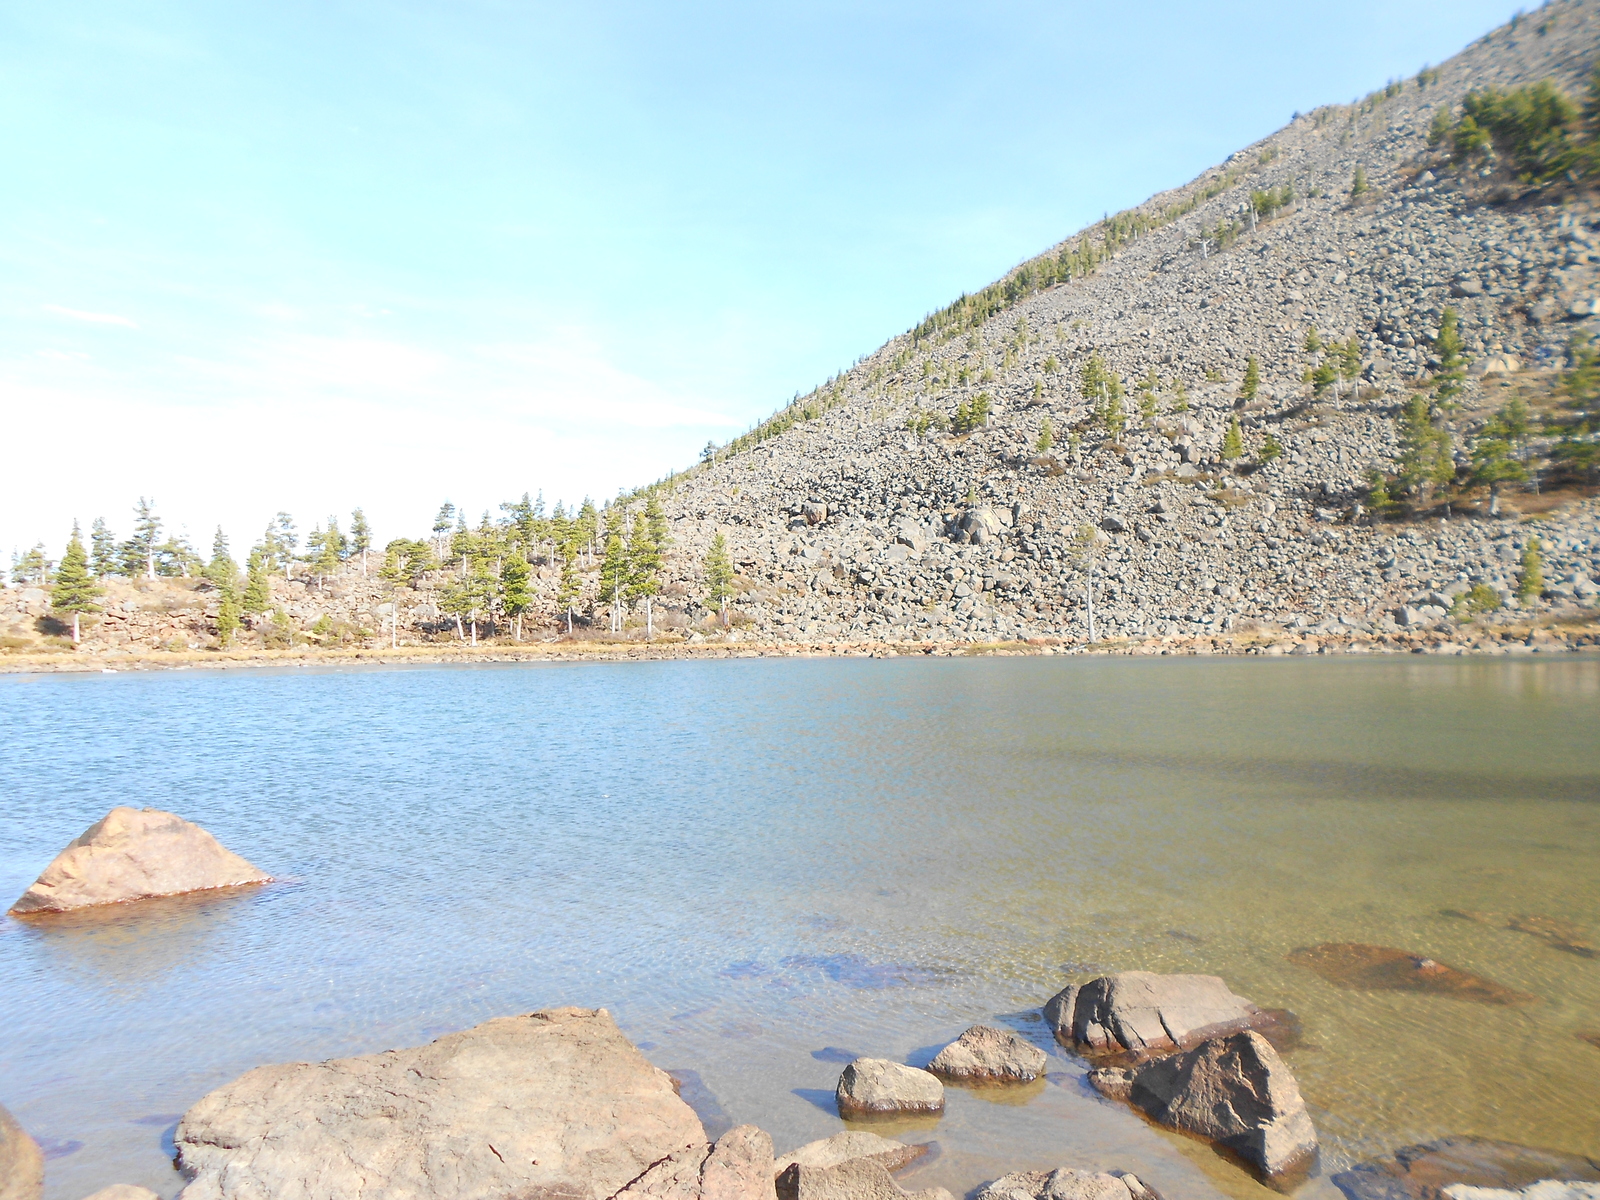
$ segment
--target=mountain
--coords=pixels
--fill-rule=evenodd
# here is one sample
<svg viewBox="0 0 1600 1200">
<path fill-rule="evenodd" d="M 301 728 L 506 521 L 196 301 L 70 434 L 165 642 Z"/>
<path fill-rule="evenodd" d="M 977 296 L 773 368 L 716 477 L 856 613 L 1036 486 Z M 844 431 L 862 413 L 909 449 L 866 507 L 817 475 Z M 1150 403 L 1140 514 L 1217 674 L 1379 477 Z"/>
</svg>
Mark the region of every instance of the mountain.
<svg viewBox="0 0 1600 1200">
<path fill-rule="evenodd" d="M 1600 39 L 1600 8 L 1587 0 L 1566 0 L 1512 20 L 1447 62 L 1350 104 L 1315 109 L 1186 184 L 1086 229 L 896 338 L 689 471 L 655 486 L 675 538 L 668 594 L 697 594 L 700 559 L 715 532 L 724 532 L 740 575 L 734 626 L 755 641 L 1086 639 L 1092 595 L 1097 638 L 1244 639 L 1289 628 L 1364 640 L 1402 627 L 1431 632 L 1465 592 L 1476 608 L 1513 607 L 1530 539 L 1538 538 L 1549 605 L 1587 599 L 1600 559 L 1584 338 L 1600 327 L 1600 233 L 1585 101 Z"/>
</svg>

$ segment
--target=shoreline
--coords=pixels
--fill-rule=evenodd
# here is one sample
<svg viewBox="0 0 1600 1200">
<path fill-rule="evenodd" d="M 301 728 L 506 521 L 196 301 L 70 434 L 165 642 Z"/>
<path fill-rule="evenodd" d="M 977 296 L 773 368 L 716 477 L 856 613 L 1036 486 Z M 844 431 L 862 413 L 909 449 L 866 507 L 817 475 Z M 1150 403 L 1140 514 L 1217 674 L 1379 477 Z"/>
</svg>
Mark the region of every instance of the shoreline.
<svg viewBox="0 0 1600 1200">
<path fill-rule="evenodd" d="M 331 649 L 150 651 L 141 653 L 92 650 L 26 654 L 0 658 L 0 674 L 74 673 L 291 666 L 650 661 L 761 658 L 1013 657 L 1017 656 L 1142 657 L 1238 657 L 1412 655 L 1493 657 L 1600 652 L 1600 621 L 1590 620 L 1562 625 L 1510 626 L 1472 633 L 1458 641 L 1434 631 L 1345 638 L 1260 634 L 1134 640 L 1108 639 L 1091 645 L 1047 638 L 991 642 L 935 641 L 708 642 L 563 640 L 537 644 L 427 645 Z"/>
</svg>

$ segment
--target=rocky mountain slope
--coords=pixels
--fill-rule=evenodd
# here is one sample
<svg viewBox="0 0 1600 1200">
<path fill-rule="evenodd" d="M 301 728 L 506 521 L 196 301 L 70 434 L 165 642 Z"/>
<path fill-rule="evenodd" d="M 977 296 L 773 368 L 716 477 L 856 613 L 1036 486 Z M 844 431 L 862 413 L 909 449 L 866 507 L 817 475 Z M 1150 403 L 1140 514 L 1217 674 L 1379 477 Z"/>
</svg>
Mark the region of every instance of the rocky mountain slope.
<svg viewBox="0 0 1600 1200">
<path fill-rule="evenodd" d="M 969 304 L 890 343 L 660 491 L 677 542 L 672 560 L 692 592 L 698 560 L 715 530 L 725 531 L 745 586 L 738 613 L 758 636 L 848 640 L 1086 638 L 1089 610 L 1082 526 L 1098 529 L 1094 573 L 1097 637 L 1170 638 L 1298 626 L 1341 636 L 1430 625 L 1475 581 L 1511 599 L 1526 539 L 1539 536 L 1551 603 L 1585 602 L 1600 564 L 1600 521 L 1581 487 L 1526 486 L 1490 519 L 1485 493 L 1457 488 L 1451 505 L 1376 524 L 1364 508 L 1371 471 L 1392 471 L 1401 408 L 1434 379 L 1433 344 L 1446 308 L 1458 313 L 1468 375 L 1462 394 L 1440 414 L 1464 473 L 1471 433 L 1513 395 L 1540 409 L 1554 403 L 1574 334 L 1590 332 L 1600 288 L 1600 210 L 1590 189 L 1565 180 L 1530 189 L 1500 169 L 1452 168 L 1428 139 L 1438 109 L 1457 113 L 1469 91 L 1548 81 L 1581 100 L 1600 44 L 1600 8 L 1578 0 L 1550 5 L 1493 32 L 1448 62 L 1351 105 L 1316 109 L 1195 180 L 1065 242 L 979 299 L 993 314 Z M 1119 434 L 1096 416 L 1108 397 L 1083 371 L 1093 355 L 1124 383 L 1126 424 Z M 1105 256 L 1095 270 L 1028 294 L 1036 263 L 1086 260 L 1086 245 Z M 1324 345 L 1339 342 L 1358 380 L 1305 381 L 1331 352 L 1307 350 L 1311 330 Z M 1225 463 L 1222 442 L 1237 416 L 1245 455 Z M 1261 373 L 1254 401 L 1239 400 L 1250 357 Z M 982 395 L 989 411 L 970 433 L 954 433 L 972 414 Z M 1270 437 L 1283 454 L 1261 464 Z"/>
</svg>

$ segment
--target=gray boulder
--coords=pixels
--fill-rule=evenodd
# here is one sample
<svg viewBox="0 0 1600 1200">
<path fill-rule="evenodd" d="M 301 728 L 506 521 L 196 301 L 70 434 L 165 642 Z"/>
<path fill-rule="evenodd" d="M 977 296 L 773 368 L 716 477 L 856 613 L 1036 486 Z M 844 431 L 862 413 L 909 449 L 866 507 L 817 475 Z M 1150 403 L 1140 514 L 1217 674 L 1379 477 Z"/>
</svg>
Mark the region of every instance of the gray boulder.
<svg viewBox="0 0 1600 1200">
<path fill-rule="evenodd" d="M 538 1194 L 568 1200 L 606 1200 L 674 1152 L 707 1143 L 704 1129 L 664 1072 L 652 1066 L 619 1031 L 606 1009 L 559 1008 L 490 1021 L 423 1046 L 352 1058 L 260 1067 L 209 1094 L 185 1113 L 176 1131 L 177 1165 L 191 1178 L 181 1200 L 377 1200 L 381 1197 L 448 1195 L 463 1199 Z"/>
<path fill-rule="evenodd" d="M 990 506 L 976 506 L 966 510 L 953 521 L 951 527 L 951 540 L 958 543 L 984 544 L 1000 537 L 1005 527 L 998 513 Z"/>
<path fill-rule="evenodd" d="M 865 1131 L 847 1130 L 828 1138 L 809 1143 L 776 1160 L 774 1168 L 779 1175 L 790 1166 L 797 1163 L 808 1167 L 825 1168 L 858 1159 L 871 1159 L 891 1172 L 901 1169 L 928 1151 L 926 1145 L 909 1145 Z"/>
<path fill-rule="evenodd" d="M 64 910 L 271 881 L 271 877 L 224 847 L 205 830 L 166 811 L 117 806 L 64 849 L 10 909 L 16 915 Z"/>
<path fill-rule="evenodd" d="M 854 1159 L 832 1167 L 822 1168 L 793 1163 L 778 1178 L 776 1185 L 779 1200 L 909 1200 L 954 1200 L 950 1193 L 942 1187 L 907 1193 L 897 1185 L 882 1165 L 869 1159 Z"/>
<path fill-rule="evenodd" d="M 1058 1040 L 1068 1047 L 1090 1055 L 1130 1055 L 1141 1058 L 1191 1048 L 1208 1039 L 1240 1030 L 1277 1028 L 1284 1020 L 1284 1014 L 1263 1010 L 1231 992 L 1223 980 L 1216 976 L 1129 971 L 1102 977 L 1063 989 L 1044 1006 L 1044 1018 Z"/>
<path fill-rule="evenodd" d="M 1600 1200 L 1600 1183 L 1568 1180 L 1541 1180 L 1517 1190 L 1476 1186 L 1465 1184 L 1453 1184 L 1441 1189 L 1441 1196 L 1448 1200 Z"/>
<path fill-rule="evenodd" d="M 1293 1075 L 1266 1038 L 1251 1030 L 1208 1041 L 1192 1050 L 1158 1059 L 1140 1068 L 1133 1079 L 1129 1100 L 1160 1123 L 1200 1136 L 1225 1147 L 1256 1169 L 1267 1182 L 1277 1184 L 1297 1179 L 1311 1169 L 1318 1152 L 1318 1138 Z"/>
<path fill-rule="evenodd" d="M 1045 1052 L 1009 1032 L 978 1024 L 968 1029 L 955 1041 L 943 1048 L 929 1065 L 929 1071 L 944 1078 L 973 1083 L 1013 1082 L 1031 1082 L 1044 1073 L 1047 1060 Z"/>
<path fill-rule="evenodd" d="M 44 1162 L 40 1148 L 15 1120 L 7 1110 L 0 1106 L 0 1200 L 39 1200 L 43 1190 Z"/>
<path fill-rule="evenodd" d="M 1007 1175 L 984 1186 L 973 1200 L 1160 1200 L 1158 1194 L 1146 1186 L 1134 1175 L 1124 1172 L 1115 1173 L 1091 1172 L 1062 1167 L 1048 1172 L 1020 1172 Z"/>
<path fill-rule="evenodd" d="M 617 1193 L 617 1199 L 650 1197 L 656 1200 L 775 1200 L 773 1151 L 770 1136 L 753 1125 L 735 1127 L 713 1145 L 703 1143 L 687 1147 L 654 1164 Z"/>
<path fill-rule="evenodd" d="M 939 1080 L 929 1072 L 884 1059 L 858 1058 L 844 1068 L 836 1088 L 836 1098 L 841 1116 L 865 1116 L 898 1113 L 935 1113 L 944 1109 L 944 1090 Z"/>
</svg>

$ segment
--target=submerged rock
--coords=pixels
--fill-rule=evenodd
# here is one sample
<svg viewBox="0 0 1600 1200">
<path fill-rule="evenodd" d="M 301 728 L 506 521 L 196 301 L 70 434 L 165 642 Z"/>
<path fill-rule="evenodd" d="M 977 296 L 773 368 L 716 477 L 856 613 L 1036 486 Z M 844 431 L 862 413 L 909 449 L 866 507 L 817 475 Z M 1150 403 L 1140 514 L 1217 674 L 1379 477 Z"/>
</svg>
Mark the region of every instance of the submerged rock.
<svg viewBox="0 0 1600 1200">
<path fill-rule="evenodd" d="M 773 1150 L 770 1136 L 755 1126 L 746 1125 L 732 1129 L 713 1145 L 702 1143 L 687 1147 L 654 1164 L 618 1192 L 616 1200 L 643 1200 L 646 1196 L 655 1200 L 775 1200 Z"/>
<path fill-rule="evenodd" d="M 1319 1141 L 1294 1077 L 1267 1039 L 1252 1030 L 1205 1042 L 1194 1049 L 1152 1061 L 1133 1073 L 1128 1099 L 1160 1123 L 1205 1138 L 1229 1150 L 1256 1169 L 1265 1181 L 1277 1187 L 1300 1179 L 1314 1166 Z"/>
<path fill-rule="evenodd" d="M 0 1107 L 0 1200 L 39 1200 L 43 1189 L 44 1161 L 41 1149 L 4 1107 Z"/>
<path fill-rule="evenodd" d="M 1354 989 L 1419 991 L 1494 1005 L 1511 1006 L 1534 1002 L 1537 998 L 1429 958 L 1396 948 L 1353 943 L 1328 943 L 1296 949 L 1286 957 L 1289 962 L 1309 969 L 1331 984 Z"/>
<path fill-rule="evenodd" d="M 1392 1160 L 1361 1165 L 1333 1176 L 1332 1181 L 1351 1200 L 1437 1200 L 1446 1190 L 1460 1186 L 1517 1191 L 1545 1181 L 1600 1181 L 1600 1162 L 1579 1155 L 1482 1138 L 1454 1137 L 1405 1147 L 1397 1151 Z M 1540 1194 L 1535 1200 L 1555 1200 Z"/>
<path fill-rule="evenodd" d="M 1089 1172 L 1063 1167 L 1052 1171 L 1020 1172 L 1008 1175 L 983 1186 L 973 1200 L 1160 1200 L 1159 1195 L 1130 1173 Z"/>
<path fill-rule="evenodd" d="M 854 1159 L 832 1167 L 822 1168 L 792 1163 L 777 1179 L 776 1187 L 779 1200 L 908 1200 L 955 1200 L 943 1187 L 910 1192 L 900 1188 L 882 1165 L 869 1159 Z"/>
<path fill-rule="evenodd" d="M 1219 976 L 1127 971 L 1102 977 L 1063 989 L 1044 1006 L 1044 1019 L 1059 1041 L 1082 1054 L 1145 1057 L 1189 1049 L 1211 1038 L 1252 1028 L 1276 1036 L 1288 1033 L 1294 1018 L 1280 1010 L 1264 1010 L 1232 992 Z"/>
<path fill-rule="evenodd" d="M 927 1152 L 927 1145 L 910 1145 L 866 1131 L 847 1130 L 826 1139 L 811 1142 L 776 1160 L 774 1170 L 780 1174 L 791 1165 L 797 1163 L 809 1167 L 826 1168 L 857 1159 L 870 1159 L 892 1172 L 901 1169 Z"/>
<path fill-rule="evenodd" d="M 207 831 L 168 812 L 118 806 L 93 825 L 58 855 L 9 911 L 17 915 L 65 910 L 272 881 L 270 876 L 225 848 Z"/>
<path fill-rule="evenodd" d="M 859 1058 L 844 1068 L 836 1088 L 836 1098 L 841 1116 L 867 1116 L 900 1113 L 933 1113 L 942 1111 L 945 1103 L 943 1085 L 929 1072 L 883 1059 Z"/>
<path fill-rule="evenodd" d="M 116 1184 L 100 1190 L 85 1198 L 85 1200 L 162 1200 L 158 1194 L 142 1186 L 123 1184 Z"/>
<path fill-rule="evenodd" d="M 299 1200 L 364 1200 L 405 1195 L 475 1197 L 537 1195 L 575 1200 L 606 1200 L 673 1153 L 706 1143 L 703 1127 L 665 1073 L 652 1065 L 620 1032 L 605 1009 L 558 1008 L 490 1021 L 423 1046 L 352 1058 L 260 1067 L 207 1095 L 184 1114 L 175 1137 L 179 1167 L 191 1178 L 181 1200 L 250 1200 L 293 1195 Z"/>
<path fill-rule="evenodd" d="M 942 1049 L 929 1065 L 929 1071 L 944 1078 L 971 1083 L 1031 1082 L 1044 1073 L 1048 1057 L 1044 1051 L 1009 1032 L 988 1026 L 976 1025 L 963 1032 L 959 1038 Z"/>
<path fill-rule="evenodd" d="M 1535 915 L 1518 915 L 1511 918 L 1506 924 L 1508 929 L 1537 937 L 1555 949 L 1586 958 L 1600 957 L 1600 949 L 1586 939 L 1585 932 L 1574 924 L 1562 920 Z"/>
<path fill-rule="evenodd" d="M 1453 1184 L 1442 1189 L 1441 1195 L 1448 1200 L 1600 1200 L 1600 1182 L 1586 1182 L 1555 1180 L 1543 1180 L 1518 1190 L 1479 1187 L 1463 1184 Z"/>
</svg>

